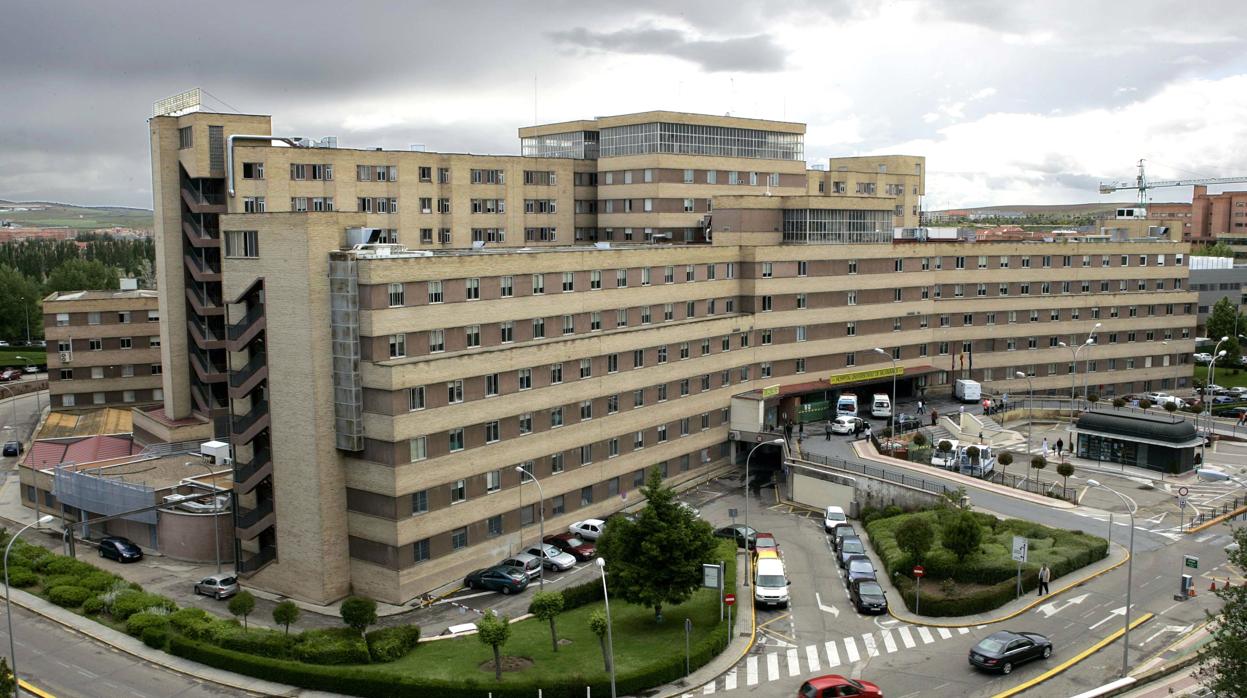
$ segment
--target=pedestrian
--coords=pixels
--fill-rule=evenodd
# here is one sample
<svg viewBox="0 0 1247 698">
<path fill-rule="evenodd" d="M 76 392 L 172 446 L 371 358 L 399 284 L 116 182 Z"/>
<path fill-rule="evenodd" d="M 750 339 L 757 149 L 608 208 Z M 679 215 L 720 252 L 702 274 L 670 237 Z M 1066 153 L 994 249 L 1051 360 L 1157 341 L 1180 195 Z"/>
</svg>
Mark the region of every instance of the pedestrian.
<svg viewBox="0 0 1247 698">
<path fill-rule="evenodd" d="M 1058 438 L 1056 442 L 1056 452 L 1059 458 L 1062 452 L 1064 447 L 1064 443 L 1062 439 Z"/>
<path fill-rule="evenodd" d="M 1041 452 L 1046 460 L 1048 453 L 1048 442 L 1046 437 L 1043 437 L 1041 445 Z"/>
<path fill-rule="evenodd" d="M 959 416 L 964 415 L 965 409 L 964 405 L 960 405 L 962 406 L 959 406 Z"/>
<path fill-rule="evenodd" d="M 799 424 L 799 437 L 803 439 L 804 433 L 804 422 L 803 422 Z"/>
<path fill-rule="evenodd" d="M 826 424 L 825 439 L 828 442 L 832 433 L 832 420 L 828 419 Z"/>
<path fill-rule="evenodd" d="M 1049 567 L 1044 563 L 1039 570 L 1038 578 L 1039 586 L 1037 595 L 1042 596 L 1047 593 L 1049 593 L 1049 585 L 1051 572 Z"/>
<path fill-rule="evenodd" d="M 938 418 L 938 410 L 933 409 L 930 414 L 930 418 L 931 426 L 936 426 Z"/>
<path fill-rule="evenodd" d="M 1001 409 L 1008 409 L 1008 399 L 1009 397 L 1007 393 L 1004 393 L 1001 398 Z"/>
<path fill-rule="evenodd" d="M 917 401 L 917 414 L 924 414 L 924 403 L 921 399 Z"/>
</svg>

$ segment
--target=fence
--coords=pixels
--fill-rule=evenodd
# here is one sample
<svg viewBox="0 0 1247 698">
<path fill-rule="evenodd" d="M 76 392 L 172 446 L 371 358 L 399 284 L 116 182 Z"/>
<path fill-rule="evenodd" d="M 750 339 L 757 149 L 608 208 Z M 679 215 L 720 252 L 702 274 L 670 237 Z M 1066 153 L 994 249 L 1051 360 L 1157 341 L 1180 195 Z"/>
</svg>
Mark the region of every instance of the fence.
<svg viewBox="0 0 1247 698">
<path fill-rule="evenodd" d="M 904 473 L 890 471 L 883 468 L 863 463 L 858 463 L 836 458 L 829 458 L 816 454 L 810 453 L 805 455 L 804 460 L 837 469 L 860 474 L 877 479 L 919 489 L 924 491 L 943 496 L 956 496 L 957 490 L 949 487 L 941 482 L 929 480 Z"/>
<path fill-rule="evenodd" d="M 1237 496 L 1232 499 L 1205 509 L 1192 517 L 1182 525 L 1182 530 L 1188 530 L 1198 526 L 1218 517 L 1227 515 L 1247 505 L 1247 496 Z M 1243 514 L 1233 518 L 1241 518 L 1247 515 Z"/>
<path fill-rule="evenodd" d="M 991 482 L 1015 489 L 1020 489 L 1024 491 L 1058 498 L 1073 502 L 1076 501 L 1076 488 L 1067 487 L 1056 481 L 1047 482 L 1036 478 L 1021 477 L 1001 471 L 993 471 L 985 479 Z"/>
</svg>

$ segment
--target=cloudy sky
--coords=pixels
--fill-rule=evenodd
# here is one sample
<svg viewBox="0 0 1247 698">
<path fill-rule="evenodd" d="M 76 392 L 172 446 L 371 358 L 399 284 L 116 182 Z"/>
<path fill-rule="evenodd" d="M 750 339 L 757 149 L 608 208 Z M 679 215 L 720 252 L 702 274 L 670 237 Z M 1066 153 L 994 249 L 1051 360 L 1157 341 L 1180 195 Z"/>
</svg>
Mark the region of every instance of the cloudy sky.
<svg viewBox="0 0 1247 698">
<path fill-rule="evenodd" d="M 0 55 L 0 199 L 61 201 L 94 205 L 152 206 L 146 121 L 155 100 L 198 85 L 211 94 L 214 108 L 273 115 L 275 133 L 311 136 L 336 135 L 343 147 L 405 148 L 419 142 L 430 150 L 517 153 L 516 129 L 526 124 L 659 109 L 805 121 L 807 159 L 815 163 L 833 155 L 895 153 L 926 155 L 929 173 L 927 207 L 1107 201 L 1095 190 L 1098 180 L 1133 177 L 1136 160 L 1146 157 L 1153 177 L 1247 175 L 1247 5 L 1241 0 L 1162 2 L 951 0 L 946 2 L 649 0 L 625 2 L 324 2 L 308 0 L 123 2 L 6 0 Z M 1189 200 L 1189 189 L 1159 190 L 1155 200 Z"/>
</svg>

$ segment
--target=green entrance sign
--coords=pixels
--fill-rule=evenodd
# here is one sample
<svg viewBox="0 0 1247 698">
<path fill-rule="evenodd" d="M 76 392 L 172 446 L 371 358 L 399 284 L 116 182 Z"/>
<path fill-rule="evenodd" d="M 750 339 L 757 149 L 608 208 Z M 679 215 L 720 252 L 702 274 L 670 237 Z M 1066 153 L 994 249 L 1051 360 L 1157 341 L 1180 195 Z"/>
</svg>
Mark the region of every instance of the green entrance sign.
<svg viewBox="0 0 1247 698">
<path fill-rule="evenodd" d="M 1189 556 L 1184 556 L 1184 566 L 1187 568 L 1198 569 L 1199 565 L 1199 561 L 1198 557 L 1187 555 Z"/>
</svg>

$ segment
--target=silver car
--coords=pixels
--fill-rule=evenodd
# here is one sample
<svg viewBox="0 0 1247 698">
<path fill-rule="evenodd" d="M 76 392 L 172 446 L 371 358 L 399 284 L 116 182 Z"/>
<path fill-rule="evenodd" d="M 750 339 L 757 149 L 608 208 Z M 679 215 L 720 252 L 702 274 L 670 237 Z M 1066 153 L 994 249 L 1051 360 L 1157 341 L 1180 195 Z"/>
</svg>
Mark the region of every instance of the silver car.
<svg viewBox="0 0 1247 698">
<path fill-rule="evenodd" d="M 555 571 L 565 571 L 572 568 L 575 564 L 576 560 L 574 556 L 560 550 L 555 546 L 548 544 L 531 547 L 525 551 L 528 554 L 542 559 L 543 563 L 546 567 Z"/>
<path fill-rule="evenodd" d="M 503 560 L 498 564 L 510 567 L 515 567 L 522 570 L 526 573 L 530 580 L 539 577 L 542 566 L 542 560 L 535 555 L 525 552 L 523 552 Z"/>
<path fill-rule="evenodd" d="M 227 573 L 221 573 L 206 577 L 194 585 L 194 591 L 197 595 L 201 594 L 211 596 L 217 599 L 222 599 L 230 597 L 238 593 L 239 587 L 235 576 Z"/>
</svg>

